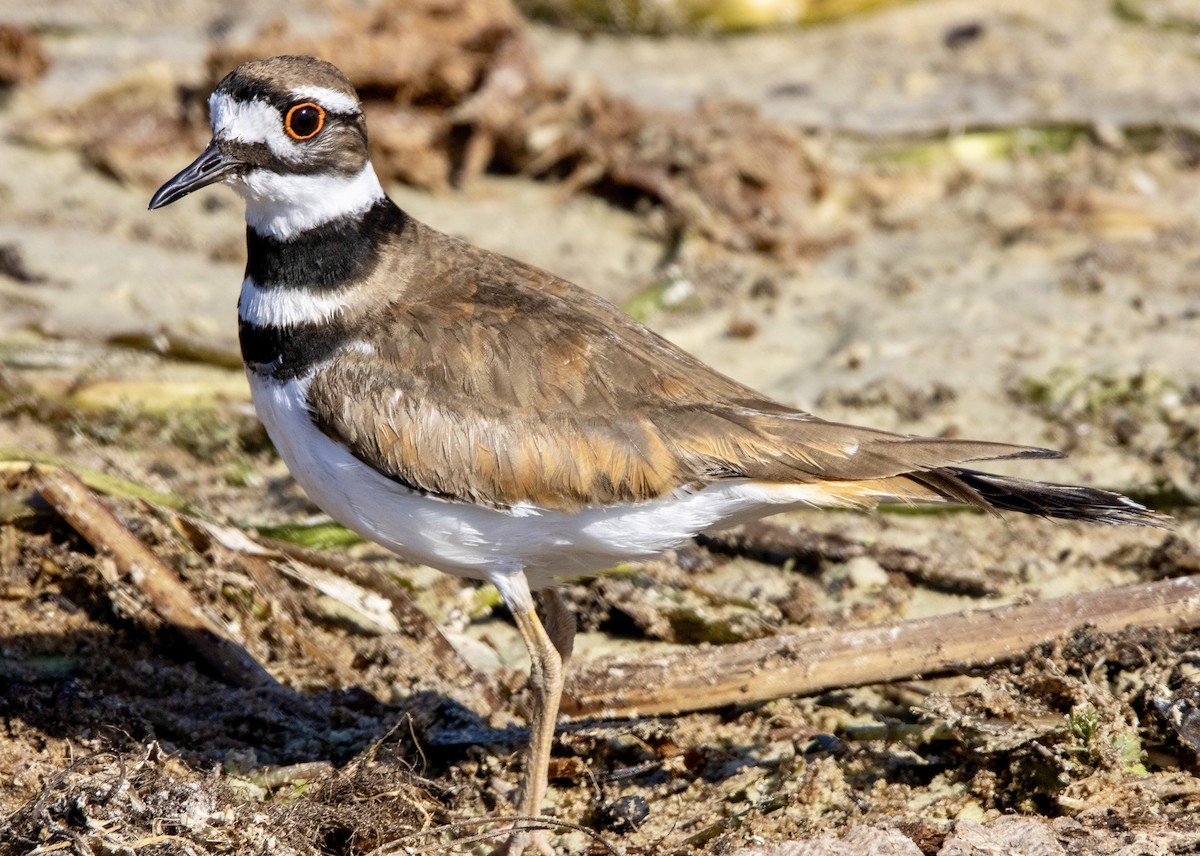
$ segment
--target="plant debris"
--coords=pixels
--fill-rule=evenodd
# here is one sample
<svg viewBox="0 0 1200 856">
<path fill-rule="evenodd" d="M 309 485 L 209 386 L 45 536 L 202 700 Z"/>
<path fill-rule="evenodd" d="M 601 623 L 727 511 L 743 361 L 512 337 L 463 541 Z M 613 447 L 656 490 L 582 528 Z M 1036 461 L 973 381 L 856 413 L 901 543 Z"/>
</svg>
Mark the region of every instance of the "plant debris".
<svg viewBox="0 0 1200 856">
<path fill-rule="evenodd" d="M 31 83 L 43 75 L 49 67 L 49 61 L 43 49 L 39 38 L 28 29 L 10 24 L 0 23 L 0 87 Z"/>
<path fill-rule="evenodd" d="M 1196 304 L 1199 148 L 1187 123 L 1187 39 L 1156 30 L 1178 1 L 1144 2 L 1145 24 L 1078 0 L 1010 13 L 1003 2 L 917 5 L 828 27 L 711 42 L 528 31 L 558 69 L 632 60 L 601 74 L 649 105 L 668 93 L 753 92 L 764 113 L 711 98 L 691 116 L 643 106 L 539 72 L 521 44 L 523 25 L 503 3 L 416 2 L 402 5 L 417 44 L 383 20 L 374 44 L 364 4 L 336 2 L 297 12 L 296 32 L 361 45 L 379 85 L 362 89 L 379 142 L 407 146 L 421 187 L 467 187 L 480 169 L 513 174 L 448 198 L 404 201 L 451 233 L 486 241 L 596 288 L 732 376 L 829 419 L 943 436 L 979 436 L 1074 450 L 1070 461 L 1012 463 L 1025 476 L 1126 489 L 1175 517 L 1171 533 L 915 509 L 878 514 L 801 510 L 563 588 L 580 623 L 572 681 L 600 661 L 669 662 L 688 651 L 704 663 L 803 634 L 845 639 L 866 628 L 1054 604 L 1185 586 L 1198 566 Z M 6 242 L 43 286 L 0 275 L 8 322 L 0 365 L 0 853 L 376 854 L 488 852 L 511 814 L 529 703 L 524 647 L 494 588 L 412 566 L 328 522 L 297 487 L 252 414 L 230 327 L 244 224 L 230 192 L 148 216 L 146 191 L 189 161 L 209 137 L 203 100 L 222 68 L 202 66 L 208 45 L 243 36 L 257 9 L 132 2 L 119 30 L 97 21 L 94 1 L 20 6 L 46 48 L 72 65 L 0 100 Z M 1087 627 L 962 673 L 845 687 L 847 676 L 898 651 L 889 639 L 861 647 L 827 690 L 660 716 L 563 718 L 555 735 L 546 820 L 558 852 L 668 856 L 897 853 L 1190 853 L 1200 848 L 1200 632 L 1183 628 Z M 271 685 L 241 687 L 174 631 L 101 539 L 87 540 L 37 492 L 29 465 L 78 474 L 127 534 L 153 553 L 194 604 L 270 674 Z M 276 26 L 245 42 L 302 50 L 307 42 Z M 581 198 L 556 213 L 556 190 L 601 195 L 638 216 Z M 987 626 L 967 639 L 971 655 L 1013 629 Z M 729 674 L 713 666 L 692 695 L 700 705 Z M 785 265 L 762 255 L 817 254 L 844 233 L 851 245 Z M 752 152 L 783 160 L 781 187 Z M 166 50 L 171 66 L 136 65 L 138 56 Z M 822 131 L 771 128 L 779 115 Z M 418 135 L 388 137 L 388 116 Z"/>
<path fill-rule="evenodd" d="M 0 526 L 0 618 L 7 628 L 0 711 L 10 734 L 0 745 L 0 766 L 20 772 L 0 793 L 0 808 L 24 853 L 36 846 L 103 849 L 151 843 L 229 853 L 364 853 L 379 847 L 466 851 L 473 839 L 498 833 L 487 819 L 507 814 L 507 779 L 525 733 L 506 719 L 520 704 L 524 674 L 471 671 L 403 590 L 332 553 L 277 543 L 257 543 L 234 527 L 161 515 L 142 500 L 107 499 L 121 524 L 174 569 L 191 598 L 271 671 L 275 686 L 239 688 L 147 611 L 147 602 L 114 585 L 112 562 L 50 514 L 6 516 Z M 630 853 L 732 852 L 758 834 L 778 843 L 835 825 L 851 843 L 858 827 L 886 822 L 912 842 L 1008 834 L 986 822 L 997 813 L 1032 812 L 1079 818 L 1072 835 L 1096 837 L 1087 812 L 1109 805 L 1129 830 L 1166 834 L 1139 821 L 1145 805 L 1178 820 L 1171 834 L 1186 835 L 1188 814 L 1200 806 L 1193 766 L 1197 632 L 1152 628 L 1108 633 L 1086 628 L 960 687 L 934 683 L 921 693 L 896 685 L 773 701 L 765 706 L 625 721 L 575 720 L 559 729 L 552 774 L 561 817 L 586 819 L 587 832 L 555 826 L 563 848 L 601 852 L 617 841 Z M 696 549 L 647 567 L 645 585 L 684 592 L 718 611 L 738 604 L 738 590 L 717 580 L 787 573 L 777 565 Z M 322 606 L 329 594 L 294 565 L 330 570 L 387 598 L 396 629 L 365 628 Z M 826 535 L 823 563 L 852 565 L 861 546 Z M 574 593 L 585 626 L 595 620 L 591 590 L 603 592 L 604 577 Z M 13 472 L 5 486 L 15 502 L 33 502 L 28 476 Z M 836 577 L 825 575 L 826 585 L 811 583 L 815 604 L 839 589 Z M 1037 819 L 1024 835 L 1059 829 Z"/>
<path fill-rule="evenodd" d="M 455 183 L 468 187 L 485 170 L 561 182 L 564 195 L 588 191 L 630 207 L 649 205 L 662 211 L 657 229 L 667 240 L 685 232 L 732 249 L 765 253 L 785 260 L 820 253 L 844 239 L 812 233 L 810 212 L 826 193 L 828 179 L 799 130 L 762 118 L 751 105 L 714 100 L 687 114 L 645 109 L 601 89 L 543 79 L 525 23 L 509 0 L 386 0 L 370 8 L 339 7 L 331 33 L 313 38 L 291 34 L 282 20 L 246 44 L 215 46 L 208 60 L 209 80 L 197 90 L 185 89 L 163 67 L 146 67 L 106 91 L 25 131 L 26 140 L 76 146 L 94 167 L 120 180 L 151 186 L 201 145 L 209 132 L 203 97 L 224 74 L 246 59 L 284 53 L 316 54 L 340 67 L 357 87 L 368 115 L 373 163 L 383 181 L 399 180 L 434 192 L 445 192 Z"/>
</svg>

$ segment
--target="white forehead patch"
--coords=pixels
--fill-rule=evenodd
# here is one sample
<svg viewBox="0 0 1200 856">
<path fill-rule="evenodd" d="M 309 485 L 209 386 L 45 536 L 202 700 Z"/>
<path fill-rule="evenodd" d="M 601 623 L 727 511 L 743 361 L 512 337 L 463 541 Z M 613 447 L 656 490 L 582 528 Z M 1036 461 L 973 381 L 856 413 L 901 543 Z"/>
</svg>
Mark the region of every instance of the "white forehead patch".
<svg viewBox="0 0 1200 856">
<path fill-rule="evenodd" d="M 359 102 L 355 98 L 330 88 L 314 86 L 305 86 L 293 89 L 289 92 L 297 102 L 308 101 L 313 101 L 331 112 L 347 114 L 352 114 L 360 111 Z"/>
<path fill-rule="evenodd" d="M 274 107 L 262 100 L 240 101 L 223 92 L 213 92 L 209 99 L 210 115 L 214 138 L 249 143 L 265 143 L 273 154 L 282 158 L 295 158 L 297 151 L 296 144 L 285 133 L 281 115 Z"/>
</svg>

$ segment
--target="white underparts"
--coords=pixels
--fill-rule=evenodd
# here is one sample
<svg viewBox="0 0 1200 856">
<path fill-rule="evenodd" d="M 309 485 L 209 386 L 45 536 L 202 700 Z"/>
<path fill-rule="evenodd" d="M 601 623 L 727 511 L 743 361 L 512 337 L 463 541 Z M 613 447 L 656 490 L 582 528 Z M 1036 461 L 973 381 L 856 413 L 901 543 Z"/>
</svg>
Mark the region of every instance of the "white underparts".
<svg viewBox="0 0 1200 856">
<path fill-rule="evenodd" d="M 319 324 L 329 320 L 341 310 L 345 303 L 346 297 L 338 292 L 327 294 L 304 288 L 262 287 L 248 277 L 243 282 L 238 306 L 239 320 L 262 327 L 287 328 L 308 324 Z"/>
<path fill-rule="evenodd" d="M 300 233 L 340 218 L 356 216 L 364 212 L 385 196 L 371 163 L 367 163 L 359 173 L 351 176 L 332 174 L 283 174 L 261 169 L 252 170 L 240 179 L 233 181 L 232 185 L 246 201 L 246 223 L 261 235 L 285 241 Z"/>
<path fill-rule="evenodd" d="M 846 504 L 847 500 L 817 484 L 777 485 L 741 480 L 722 481 L 699 490 L 682 492 L 652 501 L 586 508 L 573 514 L 525 504 L 509 509 L 499 509 L 420 494 L 377 472 L 315 426 L 308 411 L 307 390 L 311 375 L 284 382 L 252 373 L 249 377 L 254 405 L 270 437 L 294 476 L 316 504 L 353 531 L 413 561 L 461 576 L 503 582 L 503 576 L 523 571 L 534 589 L 553 584 L 555 577 L 581 575 L 611 567 L 621 561 L 649 558 L 685 542 L 696 533 L 734 525 L 794 507 Z"/>
</svg>

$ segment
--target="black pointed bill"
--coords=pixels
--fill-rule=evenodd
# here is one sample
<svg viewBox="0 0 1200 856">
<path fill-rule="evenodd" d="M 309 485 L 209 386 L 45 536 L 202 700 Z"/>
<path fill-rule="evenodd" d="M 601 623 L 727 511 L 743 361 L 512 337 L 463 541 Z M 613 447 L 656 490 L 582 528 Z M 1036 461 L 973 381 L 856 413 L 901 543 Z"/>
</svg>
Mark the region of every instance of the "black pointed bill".
<svg viewBox="0 0 1200 856">
<path fill-rule="evenodd" d="M 220 181 L 239 165 L 235 159 L 221 152 L 214 141 L 188 166 L 160 187 L 150 200 L 149 209 L 153 210 L 170 204 L 199 189 Z"/>
</svg>

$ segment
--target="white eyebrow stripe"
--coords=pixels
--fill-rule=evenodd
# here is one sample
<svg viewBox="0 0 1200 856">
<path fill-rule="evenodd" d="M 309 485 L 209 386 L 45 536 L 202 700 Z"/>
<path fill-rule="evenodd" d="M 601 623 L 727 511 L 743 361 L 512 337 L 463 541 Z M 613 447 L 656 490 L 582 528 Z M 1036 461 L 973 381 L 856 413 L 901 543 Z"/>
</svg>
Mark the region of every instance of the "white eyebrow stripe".
<svg viewBox="0 0 1200 856">
<path fill-rule="evenodd" d="M 344 93 L 329 88 L 316 86 L 303 86 L 290 90 L 290 95 L 298 101 L 310 100 L 335 113 L 356 113 L 360 111 L 360 106 L 358 100 Z"/>
</svg>

